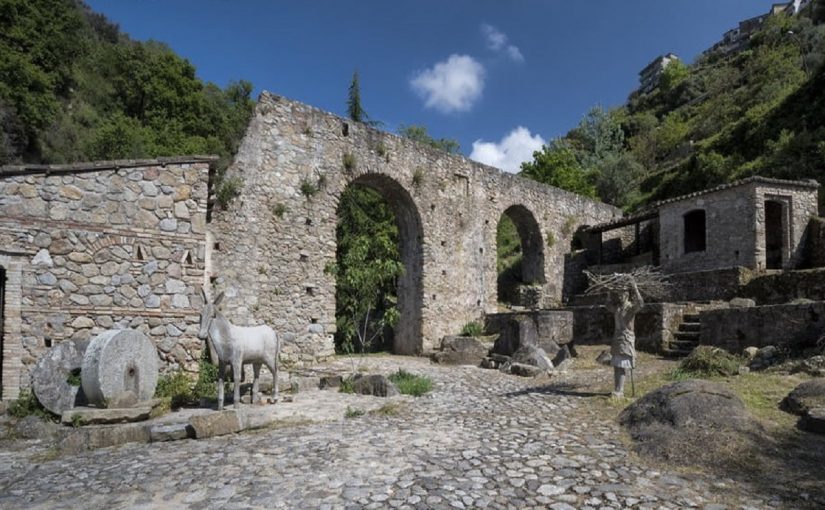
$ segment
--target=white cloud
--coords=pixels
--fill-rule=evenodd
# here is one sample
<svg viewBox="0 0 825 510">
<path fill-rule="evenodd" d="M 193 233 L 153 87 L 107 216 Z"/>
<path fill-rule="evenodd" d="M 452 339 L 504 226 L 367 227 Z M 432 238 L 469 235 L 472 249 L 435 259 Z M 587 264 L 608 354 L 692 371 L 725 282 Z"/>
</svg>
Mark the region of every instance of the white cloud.
<svg viewBox="0 0 825 510">
<path fill-rule="evenodd" d="M 520 50 L 517 46 L 508 43 L 508 36 L 490 24 L 482 24 L 481 29 L 487 43 L 488 48 L 496 52 L 505 53 L 511 60 L 518 62 L 524 62 L 524 57 Z"/>
<path fill-rule="evenodd" d="M 532 135 L 529 129 L 519 126 L 513 130 L 497 143 L 478 140 L 473 143 L 473 148 L 470 159 L 498 168 L 511 173 L 518 173 L 521 163 L 532 159 L 533 152 L 540 150 L 545 141 L 538 134 Z"/>
<path fill-rule="evenodd" d="M 425 107 L 434 108 L 444 113 L 468 111 L 481 96 L 484 85 L 485 69 L 481 64 L 470 56 L 453 54 L 445 61 L 436 63 L 431 69 L 426 69 L 418 73 L 410 82 L 412 89 L 425 100 Z"/>
</svg>

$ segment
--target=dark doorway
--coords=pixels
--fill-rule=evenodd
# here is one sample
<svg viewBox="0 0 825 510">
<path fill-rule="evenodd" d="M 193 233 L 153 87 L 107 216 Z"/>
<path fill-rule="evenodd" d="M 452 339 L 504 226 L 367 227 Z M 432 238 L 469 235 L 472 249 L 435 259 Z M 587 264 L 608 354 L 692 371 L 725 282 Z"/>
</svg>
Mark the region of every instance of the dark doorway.
<svg viewBox="0 0 825 510">
<path fill-rule="evenodd" d="M 765 211 L 765 229 L 766 269 L 782 269 L 783 265 L 783 253 L 785 232 L 784 232 L 783 209 L 783 204 L 777 201 L 769 200 L 764 203 Z"/>
<path fill-rule="evenodd" d="M 4 360 L 3 358 L 3 354 L 5 346 L 4 337 L 5 313 L 5 294 L 6 272 L 4 267 L 0 266 L 0 400 L 4 399 L 2 391 L 3 387 L 3 371 L 2 369 Z"/>
<path fill-rule="evenodd" d="M 706 250 L 706 215 L 704 210 L 695 210 L 689 212 L 684 215 L 684 253 L 701 252 Z"/>
</svg>

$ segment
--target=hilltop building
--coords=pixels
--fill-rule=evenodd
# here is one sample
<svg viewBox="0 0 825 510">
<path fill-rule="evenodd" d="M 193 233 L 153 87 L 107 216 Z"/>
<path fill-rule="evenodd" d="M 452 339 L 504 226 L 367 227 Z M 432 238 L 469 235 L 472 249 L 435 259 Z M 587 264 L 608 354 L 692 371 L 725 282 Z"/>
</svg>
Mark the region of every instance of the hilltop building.
<svg viewBox="0 0 825 510">
<path fill-rule="evenodd" d="M 795 0 L 793 1 L 773 4 L 769 12 L 740 22 L 737 27 L 726 32 L 721 40 L 703 53 L 708 54 L 713 53 L 732 54 L 741 51 L 746 48 L 753 34 L 759 30 L 767 19 L 773 16 L 784 14 L 794 16 L 810 4 L 810 0 Z"/>
<path fill-rule="evenodd" d="M 661 77 L 665 69 L 672 63 L 679 60 L 678 56 L 672 53 L 668 53 L 665 55 L 660 55 L 652 61 L 639 73 L 640 81 L 640 86 L 639 91 L 643 94 L 651 93 L 658 85 Z"/>
</svg>

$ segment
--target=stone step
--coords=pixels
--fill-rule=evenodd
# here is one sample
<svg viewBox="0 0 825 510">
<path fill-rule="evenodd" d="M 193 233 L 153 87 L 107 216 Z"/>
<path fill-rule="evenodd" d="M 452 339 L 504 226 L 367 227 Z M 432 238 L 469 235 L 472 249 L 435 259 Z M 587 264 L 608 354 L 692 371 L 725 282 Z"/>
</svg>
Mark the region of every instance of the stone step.
<svg viewBox="0 0 825 510">
<path fill-rule="evenodd" d="M 676 340 L 691 341 L 698 343 L 700 338 L 700 333 L 695 331 L 685 332 L 681 331 L 677 331 L 674 335 Z"/>
<path fill-rule="evenodd" d="M 679 327 L 679 331 L 692 332 L 696 332 L 700 331 L 701 327 L 701 323 L 694 323 L 682 322 Z"/>
<path fill-rule="evenodd" d="M 681 340 L 674 340 L 669 343 L 669 347 L 670 349 L 691 351 L 700 344 L 697 342 Z"/>
<path fill-rule="evenodd" d="M 671 349 L 663 349 L 663 356 L 667 358 L 683 358 L 690 354 L 691 350 Z"/>
</svg>

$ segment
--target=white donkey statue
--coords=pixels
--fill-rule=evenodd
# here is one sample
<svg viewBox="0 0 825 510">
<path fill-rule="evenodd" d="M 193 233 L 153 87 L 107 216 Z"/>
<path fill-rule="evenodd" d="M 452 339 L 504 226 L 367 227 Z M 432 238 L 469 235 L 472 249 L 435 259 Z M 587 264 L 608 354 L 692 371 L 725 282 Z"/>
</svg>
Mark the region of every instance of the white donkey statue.
<svg viewBox="0 0 825 510">
<path fill-rule="evenodd" d="M 201 312 L 198 339 L 207 340 L 213 362 L 218 366 L 218 408 L 222 411 L 224 402 L 224 379 L 225 369 L 228 365 L 232 369 L 234 382 L 234 408 L 238 408 L 240 401 L 240 384 L 243 365 L 252 362 L 254 374 L 252 393 L 253 402 L 258 396 L 259 376 L 261 365 L 265 363 L 273 377 L 273 388 L 272 395 L 273 401 L 278 401 L 278 362 L 281 345 L 276 332 L 270 327 L 266 325 L 246 327 L 232 325 L 217 309 L 224 296 L 222 291 L 211 304 L 202 288 L 201 291 L 204 304 Z"/>
</svg>

